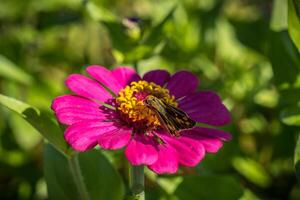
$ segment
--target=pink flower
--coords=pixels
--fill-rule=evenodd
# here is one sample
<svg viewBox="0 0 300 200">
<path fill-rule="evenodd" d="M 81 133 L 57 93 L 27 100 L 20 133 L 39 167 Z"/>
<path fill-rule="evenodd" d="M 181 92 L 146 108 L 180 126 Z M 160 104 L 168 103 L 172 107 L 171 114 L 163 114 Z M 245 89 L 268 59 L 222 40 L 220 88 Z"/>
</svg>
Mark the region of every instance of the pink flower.
<svg viewBox="0 0 300 200">
<path fill-rule="evenodd" d="M 67 142 L 77 151 L 86 151 L 98 144 L 104 149 L 116 149 L 125 148 L 125 154 L 131 165 L 147 165 L 149 169 L 157 173 L 176 173 L 179 166 L 196 166 L 204 157 L 206 153 L 216 153 L 222 146 L 222 142 L 230 140 L 232 135 L 224 131 L 213 128 L 201 127 L 196 126 L 190 129 L 181 131 L 179 137 L 172 136 L 163 129 L 155 113 L 144 105 L 144 98 L 148 95 L 153 95 L 184 111 L 192 120 L 213 126 L 221 126 L 230 123 L 230 114 L 216 93 L 209 91 L 196 91 L 199 84 L 198 78 L 188 71 L 180 71 L 171 76 L 167 71 L 161 70 L 150 71 L 141 78 L 132 68 L 124 67 L 118 67 L 111 71 L 101 66 L 91 66 L 86 69 L 91 78 L 78 74 L 71 74 L 66 81 L 66 85 L 74 94 L 63 95 L 54 99 L 52 107 L 59 122 L 68 126 L 64 135 Z"/>
</svg>

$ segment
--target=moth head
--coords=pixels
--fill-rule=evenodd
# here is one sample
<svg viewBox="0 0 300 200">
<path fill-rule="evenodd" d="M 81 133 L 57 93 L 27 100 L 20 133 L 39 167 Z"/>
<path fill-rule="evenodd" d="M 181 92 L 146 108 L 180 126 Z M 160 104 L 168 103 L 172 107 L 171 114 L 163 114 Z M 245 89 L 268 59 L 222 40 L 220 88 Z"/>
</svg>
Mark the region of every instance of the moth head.
<svg viewBox="0 0 300 200">
<path fill-rule="evenodd" d="M 146 106 L 150 106 L 150 107 L 154 105 L 156 101 L 156 97 L 152 96 L 153 95 L 149 95 L 144 99 L 144 103 Z"/>
</svg>

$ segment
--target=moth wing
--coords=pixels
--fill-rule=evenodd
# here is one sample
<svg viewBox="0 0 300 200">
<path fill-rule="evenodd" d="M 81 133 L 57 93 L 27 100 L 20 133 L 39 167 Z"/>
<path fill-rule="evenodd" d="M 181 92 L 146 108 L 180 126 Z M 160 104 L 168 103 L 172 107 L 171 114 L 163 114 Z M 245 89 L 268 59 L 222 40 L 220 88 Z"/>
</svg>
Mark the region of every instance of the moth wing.
<svg viewBox="0 0 300 200">
<path fill-rule="evenodd" d="M 195 127 L 196 122 L 191 119 L 186 113 L 179 109 L 170 105 L 166 105 L 166 111 L 168 116 L 172 116 L 172 120 L 175 125 L 179 130 L 184 129 L 188 129 L 193 127 L 194 125 Z"/>
<path fill-rule="evenodd" d="M 165 113 L 157 112 L 156 112 L 158 116 L 163 127 L 172 135 L 179 136 L 178 134 L 178 130 L 179 132 L 180 128 L 179 129 L 177 125 L 176 127 L 176 123 L 174 123 L 174 121 L 171 116 L 166 115 Z"/>
<path fill-rule="evenodd" d="M 163 101 L 157 98 L 153 98 L 150 102 L 151 103 L 147 103 L 147 106 L 154 111 L 157 115 L 160 121 L 162 126 L 172 135 L 179 136 L 179 131 L 183 129 L 187 129 L 192 127 L 195 125 L 195 121 L 189 118 L 187 114 L 179 109 L 166 103 Z"/>
</svg>

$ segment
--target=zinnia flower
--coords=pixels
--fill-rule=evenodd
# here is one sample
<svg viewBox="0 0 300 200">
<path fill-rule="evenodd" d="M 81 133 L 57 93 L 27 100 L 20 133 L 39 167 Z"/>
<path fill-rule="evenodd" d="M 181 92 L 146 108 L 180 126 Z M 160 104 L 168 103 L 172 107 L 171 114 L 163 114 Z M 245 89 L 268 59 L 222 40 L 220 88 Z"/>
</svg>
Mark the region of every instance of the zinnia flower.
<svg viewBox="0 0 300 200">
<path fill-rule="evenodd" d="M 56 97 L 51 105 L 59 122 L 68 126 L 64 134 L 66 140 L 76 151 L 86 151 L 99 144 L 102 149 L 118 149 L 125 148 L 125 154 L 131 165 L 145 165 L 155 173 L 176 173 L 179 165 L 192 167 L 197 165 L 204 157 L 206 153 L 216 153 L 222 146 L 222 142 L 231 139 L 231 135 L 225 131 L 212 128 L 196 126 L 190 129 L 180 131 L 180 137 L 173 136 L 163 129 L 158 117 L 152 110 L 145 106 L 144 100 L 148 95 L 152 95 L 185 112 L 194 121 L 213 126 L 221 126 L 230 122 L 230 114 L 216 93 L 209 91 L 196 91 L 199 84 L 198 78 L 188 71 L 180 71 L 171 76 L 166 70 L 154 70 L 147 73 L 142 78 L 130 67 L 117 67 L 111 71 L 101 66 L 89 66 L 87 71 L 91 78 L 78 74 L 72 74 L 66 80 L 66 86 L 74 93 Z"/>
</svg>

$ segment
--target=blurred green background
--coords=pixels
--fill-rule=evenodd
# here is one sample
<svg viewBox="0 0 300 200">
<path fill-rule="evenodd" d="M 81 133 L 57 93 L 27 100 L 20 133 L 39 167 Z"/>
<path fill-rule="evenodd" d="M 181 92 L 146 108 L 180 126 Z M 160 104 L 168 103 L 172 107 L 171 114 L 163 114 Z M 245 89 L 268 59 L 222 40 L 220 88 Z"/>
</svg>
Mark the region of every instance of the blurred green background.
<svg viewBox="0 0 300 200">
<path fill-rule="evenodd" d="M 245 200 L 268 199 L 273 200 L 300 199 L 300 185 L 296 177 L 295 169 L 300 171 L 300 141 L 297 149 L 297 141 L 300 123 L 300 0 L 188 0 L 182 1 L 160 0 L 29 0 L 0 0 L 0 93 L 18 99 L 36 107 L 53 117 L 49 107 L 53 98 L 68 92 L 63 82 L 69 73 L 84 73 L 85 66 L 97 64 L 112 68 L 119 65 L 136 66 L 140 74 L 153 69 L 166 69 L 173 73 L 179 70 L 186 69 L 196 74 L 201 81 L 200 90 L 216 90 L 232 113 L 233 123 L 225 128 L 233 134 L 233 140 L 225 144 L 223 149 L 216 155 L 209 155 L 195 168 L 182 168 L 178 175 L 166 176 L 158 176 L 146 170 L 146 199 L 240 199 Z M 43 149 L 44 143 L 41 135 L 20 116 L 1 106 L 0 111 L 0 199 L 48 199 L 47 185 L 43 173 Z M 126 188 L 127 183 L 126 162 L 121 152 L 104 152 L 105 157 L 121 175 Z"/>
</svg>

